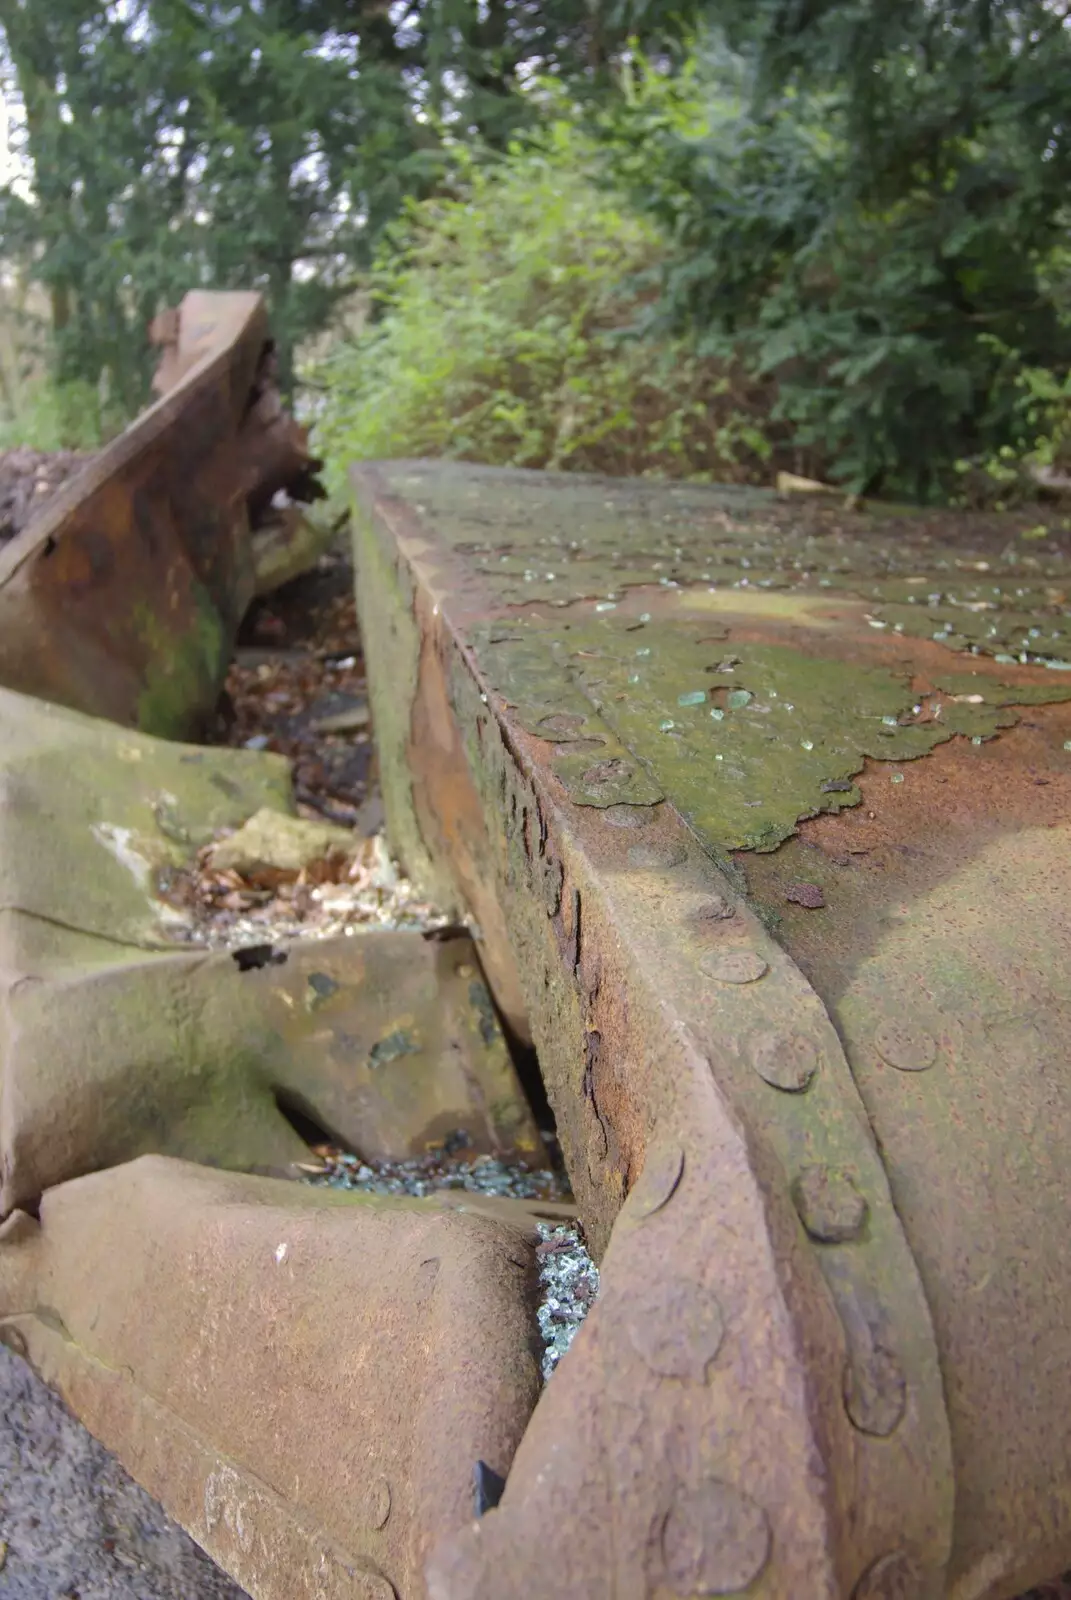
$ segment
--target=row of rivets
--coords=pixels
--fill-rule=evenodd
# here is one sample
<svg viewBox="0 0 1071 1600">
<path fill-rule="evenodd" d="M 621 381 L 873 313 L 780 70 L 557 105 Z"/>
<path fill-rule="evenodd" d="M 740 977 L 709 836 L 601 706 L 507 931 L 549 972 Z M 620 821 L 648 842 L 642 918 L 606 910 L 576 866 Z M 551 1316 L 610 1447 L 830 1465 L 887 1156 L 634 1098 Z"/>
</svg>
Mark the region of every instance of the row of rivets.
<svg viewBox="0 0 1071 1600">
<path fill-rule="evenodd" d="M 667 1575 L 679 1596 L 732 1594 L 754 1582 L 768 1562 L 771 1524 L 762 1508 L 735 1487 L 713 1479 L 702 1488 L 676 1500 L 663 1531 L 663 1556 Z M 630 1342 L 648 1366 L 661 1376 L 702 1381 L 724 1338 L 724 1318 L 716 1297 L 699 1284 L 679 1283 L 656 1290 L 660 1318 L 642 1304 L 630 1328 Z M 791 1188 L 796 1209 L 809 1236 L 819 1244 L 840 1244 L 858 1238 L 865 1228 L 870 1206 L 850 1173 L 839 1167 L 811 1165 L 802 1168 Z M 874 1341 L 845 1365 L 843 1400 L 849 1420 L 862 1432 L 882 1438 L 894 1432 L 906 1411 L 906 1378 L 894 1353 Z M 749 1063 L 765 1082 L 784 1093 L 806 1092 L 821 1066 L 818 1047 L 803 1034 L 768 1031 L 755 1034 L 748 1043 Z M 875 1045 L 883 1061 L 901 1071 L 924 1071 L 937 1061 L 937 1044 L 927 1032 L 908 1023 L 886 1022 L 877 1031 Z M 857 1584 L 852 1600 L 912 1600 L 919 1587 L 918 1569 L 910 1556 L 897 1551 L 878 1560 Z M 634 1199 L 634 1214 L 642 1218 L 655 1214 L 672 1197 L 681 1179 L 685 1157 L 677 1145 L 653 1151 Z M 770 965 L 757 951 L 740 948 L 706 953 L 700 960 L 700 971 L 717 981 L 739 986 L 765 977 Z M 678 844 L 637 844 L 627 852 L 630 866 L 664 868 L 682 864 L 688 852 Z M 732 917 L 735 909 L 720 895 L 712 896 L 709 920 Z"/>
</svg>

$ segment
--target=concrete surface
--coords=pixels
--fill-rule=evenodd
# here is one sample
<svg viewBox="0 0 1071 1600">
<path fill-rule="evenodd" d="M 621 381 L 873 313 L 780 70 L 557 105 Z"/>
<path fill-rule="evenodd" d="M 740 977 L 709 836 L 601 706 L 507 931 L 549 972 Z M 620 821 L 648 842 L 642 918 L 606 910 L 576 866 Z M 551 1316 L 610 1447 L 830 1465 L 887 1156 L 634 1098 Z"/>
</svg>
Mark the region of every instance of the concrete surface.
<svg viewBox="0 0 1071 1600">
<path fill-rule="evenodd" d="M 126 1474 L 118 1463 L 72 1416 L 20 1358 L 0 1348 L 0 1600 L 247 1600 L 243 1594 Z"/>
</svg>

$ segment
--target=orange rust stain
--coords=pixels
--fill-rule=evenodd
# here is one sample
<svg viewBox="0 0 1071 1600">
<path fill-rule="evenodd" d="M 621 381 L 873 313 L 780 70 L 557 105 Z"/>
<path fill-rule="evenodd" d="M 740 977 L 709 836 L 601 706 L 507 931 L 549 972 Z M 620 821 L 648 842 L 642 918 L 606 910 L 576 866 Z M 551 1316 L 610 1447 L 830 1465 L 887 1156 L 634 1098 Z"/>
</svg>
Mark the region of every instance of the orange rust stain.
<svg viewBox="0 0 1071 1600">
<path fill-rule="evenodd" d="M 492 842 L 488 834 L 483 805 L 469 769 L 460 728 L 450 699 L 442 656 L 443 636 L 441 625 L 425 601 L 417 599 L 417 621 L 422 635 L 417 690 L 412 709 L 407 760 L 417 821 L 430 854 L 437 860 L 449 862 L 456 882 L 483 935 L 480 952 L 487 976 L 503 1014 L 521 1039 L 530 1040 L 523 993 L 504 917 L 495 889 L 496 876 Z"/>
</svg>

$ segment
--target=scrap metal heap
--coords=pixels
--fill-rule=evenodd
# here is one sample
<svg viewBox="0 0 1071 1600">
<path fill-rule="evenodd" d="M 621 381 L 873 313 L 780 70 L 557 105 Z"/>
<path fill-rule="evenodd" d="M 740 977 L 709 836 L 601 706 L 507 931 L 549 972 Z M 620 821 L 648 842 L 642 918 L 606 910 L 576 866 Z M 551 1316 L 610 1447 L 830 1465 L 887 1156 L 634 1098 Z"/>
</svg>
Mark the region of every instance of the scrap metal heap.
<svg viewBox="0 0 1071 1600">
<path fill-rule="evenodd" d="M 193 296 L 163 325 L 165 397 L 0 553 L 0 1208 L 0 1339 L 18 1349 L 255 1600 L 609 1600 L 745 1594 L 755 1600 L 1002 1600 L 1071 1564 L 1067 1181 L 1071 822 L 1071 560 L 1056 528 L 849 511 L 835 501 L 404 462 L 355 469 L 355 578 L 391 844 L 421 891 L 474 935 L 386 931 L 232 953 L 183 945 L 168 880 L 223 831 L 293 812 L 286 765 L 276 756 L 174 743 L 210 711 L 255 576 L 254 535 L 279 492 L 310 494 L 308 451 L 267 381 L 267 333 L 256 297 Z M 541 1384 L 534 1292 L 562 1205 L 457 1194 L 413 1200 L 294 1183 L 309 1154 L 294 1121 L 309 1118 L 369 1161 L 401 1162 L 439 1147 L 460 1127 L 474 1151 L 537 1166 L 541 1141 L 497 1018 L 536 1048 L 579 1213 L 600 1269 L 597 1299 L 550 1382 Z"/>
</svg>

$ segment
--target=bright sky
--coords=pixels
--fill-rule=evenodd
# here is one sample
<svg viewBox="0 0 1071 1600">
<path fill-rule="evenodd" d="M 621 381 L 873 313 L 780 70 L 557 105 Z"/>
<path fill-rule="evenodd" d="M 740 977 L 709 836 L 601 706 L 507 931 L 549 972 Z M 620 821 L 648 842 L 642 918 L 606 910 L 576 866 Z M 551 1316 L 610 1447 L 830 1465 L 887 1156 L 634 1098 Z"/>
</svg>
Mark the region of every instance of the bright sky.
<svg viewBox="0 0 1071 1600">
<path fill-rule="evenodd" d="M 30 193 L 23 165 L 10 149 L 10 117 L 7 102 L 2 89 L 0 89 L 0 185 L 17 182 L 18 191 L 28 198 Z"/>
</svg>

